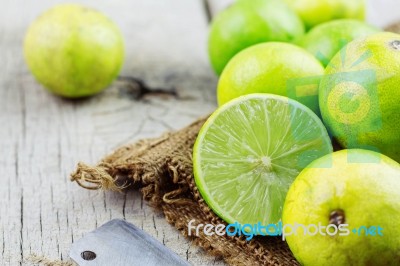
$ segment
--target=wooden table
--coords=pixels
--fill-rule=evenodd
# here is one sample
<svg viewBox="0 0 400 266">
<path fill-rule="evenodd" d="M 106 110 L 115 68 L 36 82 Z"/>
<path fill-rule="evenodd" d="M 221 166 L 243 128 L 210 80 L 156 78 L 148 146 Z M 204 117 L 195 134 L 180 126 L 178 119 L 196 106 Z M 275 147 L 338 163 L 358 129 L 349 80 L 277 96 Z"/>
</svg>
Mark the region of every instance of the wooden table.
<svg viewBox="0 0 400 266">
<path fill-rule="evenodd" d="M 24 63 L 22 51 L 23 38 L 28 25 L 42 12 L 60 1 L 2 0 L 0 14 L 0 178 L 0 265 L 31 264 L 32 255 L 44 256 L 49 259 L 69 260 L 68 253 L 72 242 L 97 227 L 113 218 L 122 218 L 137 225 L 194 265 L 217 265 L 223 262 L 207 255 L 200 249 L 192 245 L 142 200 L 138 192 L 131 191 L 125 194 L 84 190 L 68 180 L 78 161 L 94 163 L 118 146 L 138 139 L 157 136 L 166 131 L 181 128 L 195 119 L 210 112 L 216 107 L 215 90 L 217 79 L 209 67 L 206 47 L 209 18 L 230 1 L 182 0 L 118 0 L 110 1 L 102 0 L 78 1 L 102 11 L 114 20 L 122 30 L 126 45 L 126 60 L 121 75 L 140 79 L 150 88 L 177 92 L 177 96 L 165 94 L 150 94 L 139 100 L 135 98 L 137 90 L 125 82 L 116 81 L 106 92 L 86 100 L 76 101 L 63 100 L 48 93 L 35 81 Z M 400 16 L 395 0 L 374 2 L 374 8 L 370 8 L 369 19 L 376 25 L 383 26 Z M 380 17 L 383 6 L 386 1 L 386 14 Z"/>
</svg>

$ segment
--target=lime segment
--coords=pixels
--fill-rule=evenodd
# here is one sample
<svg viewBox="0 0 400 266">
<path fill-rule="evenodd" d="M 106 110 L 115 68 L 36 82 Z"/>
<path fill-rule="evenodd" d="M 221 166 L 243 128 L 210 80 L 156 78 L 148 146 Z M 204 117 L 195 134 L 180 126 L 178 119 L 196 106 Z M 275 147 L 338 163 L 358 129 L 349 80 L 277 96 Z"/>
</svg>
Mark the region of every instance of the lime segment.
<svg viewBox="0 0 400 266">
<path fill-rule="evenodd" d="M 267 94 L 251 94 L 237 98 L 219 108 L 207 121 L 201 130 L 195 144 L 193 157 L 195 181 L 203 198 L 213 211 L 228 223 L 238 222 L 242 224 L 255 224 L 260 222 L 264 225 L 277 222 L 281 219 L 282 207 L 289 187 L 299 172 L 316 159 L 332 152 L 332 146 L 327 132 L 321 121 L 310 109 L 299 103 L 285 97 Z"/>
</svg>

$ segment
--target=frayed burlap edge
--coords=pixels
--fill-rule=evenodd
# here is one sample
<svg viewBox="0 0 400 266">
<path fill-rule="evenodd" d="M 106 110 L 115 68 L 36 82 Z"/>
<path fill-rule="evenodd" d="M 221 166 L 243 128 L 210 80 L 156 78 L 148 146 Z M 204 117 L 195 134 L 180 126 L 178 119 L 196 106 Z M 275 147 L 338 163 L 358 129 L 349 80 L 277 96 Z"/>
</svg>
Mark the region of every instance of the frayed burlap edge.
<svg viewBox="0 0 400 266">
<path fill-rule="evenodd" d="M 235 265 L 298 265 L 285 242 L 276 237 L 257 237 L 250 241 L 246 241 L 244 237 L 234 237 L 213 235 L 209 236 L 202 234 L 198 236 L 188 236 L 188 222 L 194 220 L 194 224 L 227 224 L 213 213 L 204 202 L 194 182 L 192 170 L 192 148 L 198 133 L 206 119 L 200 119 L 187 127 L 177 132 L 165 134 L 159 138 L 142 140 L 133 144 L 122 147 L 103 159 L 97 166 L 92 167 L 80 162 L 75 172 L 71 174 L 71 180 L 76 182 L 81 186 L 87 189 L 100 189 L 120 191 L 129 187 L 139 187 L 144 197 L 154 207 L 162 210 L 167 221 L 174 226 L 184 235 L 189 238 L 196 244 L 214 256 L 222 257 L 228 264 Z"/>
<path fill-rule="evenodd" d="M 53 266 L 77 266 L 77 264 L 71 261 L 66 261 L 54 259 L 50 259 L 44 256 L 39 255 L 35 254 L 30 254 L 24 261 L 23 263 L 26 265 L 27 264 L 32 265 Z"/>
</svg>

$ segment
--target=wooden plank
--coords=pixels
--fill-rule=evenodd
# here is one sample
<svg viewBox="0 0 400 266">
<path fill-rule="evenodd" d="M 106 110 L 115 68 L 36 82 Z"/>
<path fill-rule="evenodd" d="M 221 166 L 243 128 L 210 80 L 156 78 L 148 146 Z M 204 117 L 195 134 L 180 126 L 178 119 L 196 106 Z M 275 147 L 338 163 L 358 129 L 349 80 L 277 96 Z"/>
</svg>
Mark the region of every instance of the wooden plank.
<svg viewBox="0 0 400 266">
<path fill-rule="evenodd" d="M 215 107 L 215 91 L 216 79 L 209 67 L 206 52 L 207 21 L 201 0 L 189 0 L 79 1 L 86 5 L 95 7 L 110 16 L 120 26 L 125 38 L 127 51 L 126 62 L 121 75 L 141 78 L 148 86 L 167 89 L 174 88 L 178 91 L 179 99 L 171 97 L 148 96 L 142 101 L 134 100 L 123 82 L 116 82 L 106 92 L 85 101 L 66 101 L 50 95 L 37 84 L 25 66 L 22 54 L 23 37 L 29 23 L 44 10 L 61 1 L 42 1 L 4 0 L 0 12 L 0 60 L 1 64 L 0 81 L 0 145 L 1 149 L 0 160 L 2 186 L 0 186 L 0 265 L 16 265 L 30 263 L 26 259 L 32 254 L 42 255 L 50 259 L 68 259 L 68 253 L 71 243 L 112 218 L 123 218 L 137 225 L 194 265 L 223 264 L 192 245 L 164 220 L 161 214 L 155 212 L 142 201 L 140 195 L 134 192 L 123 194 L 82 190 L 67 179 L 79 160 L 94 163 L 117 146 L 140 138 L 156 136 L 167 130 L 181 128 L 196 118 L 212 111 Z"/>
<path fill-rule="evenodd" d="M 372 0 L 368 0 L 367 5 L 367 21 L 376 26 L 383 28 L 390 25 L 394 23 L 400 22 L 400 17 L 399 0 L 382 0 L 378 1 Z"/>
<path fill-rule="evenodd" d="M 234 3 L 235 0 L 204 0 L 208 2 L 207 3 L 210 15 L 213 17 L 215 16 L 220 12 L 233 3 Z"/>
</svg>

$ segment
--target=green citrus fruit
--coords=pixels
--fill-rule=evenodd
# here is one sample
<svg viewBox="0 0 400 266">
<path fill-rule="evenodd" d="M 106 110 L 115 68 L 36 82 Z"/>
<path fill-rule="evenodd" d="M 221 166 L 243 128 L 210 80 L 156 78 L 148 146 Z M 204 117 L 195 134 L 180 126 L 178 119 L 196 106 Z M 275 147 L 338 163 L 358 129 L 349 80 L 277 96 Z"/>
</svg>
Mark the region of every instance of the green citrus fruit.
<svg viewBox="0 0 400 266">
<path fill-rule="evenodd" d="M 350 19 L 342 19 L 324 23 L 317 26 L 310 30 L 298 43 L 301 46 L 310 52 L 322 62 L 324 66 L 327 66 L 329 62 L 340 49 L 344 47 L 348 43 L 356 39 L 370 35 L 379 32 L 380 30 L 363 22 Z"/>
<path fill-rule="evenodd" d="M 318 159 L 300 173 L 290 188 L 284 206 L 282 223 L 288 227 L 298 224 L 306 227 L 297 226 L 297 234 L 294 228 L 284 230 L 289 234 L 285 237 L 290 248 L 298 261 L 303 265 L 335 265 L 339 266 L 356 265 L 369 265 L 380 266 L 399 265 L 400 257 L 400 199 L 400 165 L 388 157 L 371 151 L 359 150 L 343 150 Z"/>
<path fill-rule="evenodd" d="M 309 29 L 319 24 L 332 20 L 345 18 L 361 20 L 365 20 L 366 6 L 365 0 L 285 0 L 289 5 L 295 9 L 300 16 L 304 22 L 307 28 Z"/>
<path fill-rule="evenodd" d="M 35 20 L 29 28 L 25 40 L 24 47 L 25 59 L 31 71 L 38 81 L 44 85 L 50 92 L 66 97 L 74 98 L 92 95 L 103 90 L 114 80 L 122 66 L 124 55 L 124 48 L 123 39 L 119 30 L 113 22 L 102 14 L 94 10 L 75 4 L 63 4 L 50 9 Z"/>
<path fill-rule="evenodd" d="M 311 54 L 304 49 L 291 44 L 271 42 L 256 45 L 246 49 L 235 56 L 229 63 L 224 70 L 220 78 L 217 89 L 218 103 L 221 105 L 237 97 L 248 94 L 255 93 L 268 93 L 286 96 L 299 101 L 307 106 L 318 114 L 319 113 L 318 102 L 318 78 L 324 73 L 324 69 L 321 63 Z"/>
<path fill-rule="evenodd" d="M 332 152 L 332 146 L 326 130 L 320 119 L 309 109 L 296 101 L 280 96 L 265 94 L 253 94 L 237 98 L 216 110 L 203 126 L 194 145 L 193 158 L 194 175 L 197 186 L 202 196 L 210 208 L 220 217 L 229 223 L 238 222 L 242 224 L 254 224 L 260 222 L 264 225 L 278 222 L 281 217 L 282 208 L 288 188 L 300 171 L 315 159 Z"/>
<path fill-rule="evenodd" d="M 332 135 L 346 148 L 359 148 L 376 150 L 400 162 L 400 92 L 399 88 L 400 80 L 400 35 L 392 33 L 378 33 L 365 38 L 351 42 L 334 57 L 326 69 L 326 74 L 322 80 L 320 86 L 319 100 L 323 119 Z"/>
<path fill-rule="evenodd" d="M 213 21 L 209 35 L 209 56 L 213 67 L 216 73 L 220 74 L 228 62 L 235 54 L 248 47 L 258 43 L 270 41 L 277 41 L 288 42 L 293 41 L 304 34 L 304 25 L 296 13 L 280 0 L 254 0 L 250 1 L 240 1 L 232 5 L 217 15 Z"/>
</svg>

